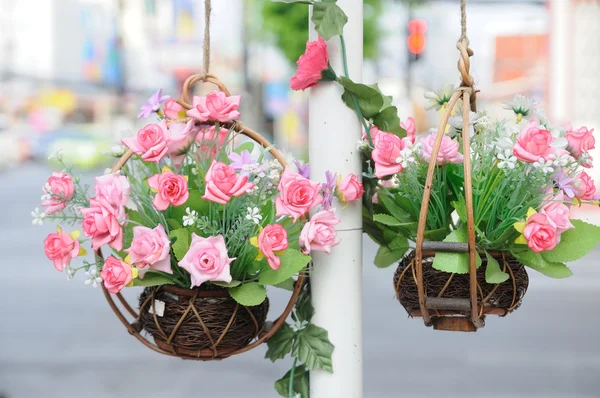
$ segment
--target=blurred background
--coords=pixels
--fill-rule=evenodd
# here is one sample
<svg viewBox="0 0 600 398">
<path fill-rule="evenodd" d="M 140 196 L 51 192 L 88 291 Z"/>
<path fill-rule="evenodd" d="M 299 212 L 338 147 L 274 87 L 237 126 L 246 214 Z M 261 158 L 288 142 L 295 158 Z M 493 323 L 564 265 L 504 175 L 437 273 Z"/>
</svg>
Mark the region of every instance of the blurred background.
<svg viewBox="0 0 600 398">
<path fill-rule="evenodd" d="M 175 98 L 186 77 L 201 70 L 204 21 L 203 0 L 0 0 L 0 227 L 0 315 L 0 397 L 161 397 L 165 396 L 276 397 L 272 382 L 282 376 L 291 364 L 262 361 L 265 347 L 219 363 L 195 363 L 162 357 L 148 350 L 127 334 L 105 303 L 100 291 L 56 273 L 43 254 L 41 242 L 52 226 L 31 226 L 30 212 L 38 205 L 43 185 L 54 165 L 47 157 L 58 149 L 90 179 L 110 164 L 103 152 L 145 124 L 135 118 L 140 105 L 159 87 Z M 420 320 L 410 320 L 395 299 L 391 283 L 393 269 L 379 270 L 372 265 L 376 247 L 366 238 L 364 254 L 365 276 L 365 397 L 600 397 L 600 346 L 598 342 L 600 277 L 599 248 L 573 266 L 574 276 L 562 282 L 531 274 L 530 290 L 521 309 L 506 319 L 488 318 L 487 327 L 469 336 L 425 329 Z M 475 51 L 471 71 L 481 92 L 477 104 L 494 116 L 503 117 L 502 102 L 519 93 L 536 98 L 553 122 L 600 129 L 600 0 L 468 0 L 468 36 Z M 307 156 L 307 93 L 288 90 L 295 62 L 304 49 L 308 27 L 306 6 L 255 0 L 213 0 L 211 69 L 236 93 L 242 93 L 242 120 L 274 141 L 278 147 L 303 159 Z M 436 125 L 438 114 L 425 111 L 423 94 L 458 82 L 456 41 L 460 34 L 458 0 L 364 0 L 364 83 L 378 82 L 383 92 L 393 96 L 402 120 L 413 115 L 420 133 Z M 578 217 L 600 224 L 598 210 L 578 208 Z M 279 292 L 271 292 L 274 312 L 288 299 Z M 591 174 L 600 182 L 599 166 Z M 592 156 L 600 160 L 599 149 Z"/>
</svg>

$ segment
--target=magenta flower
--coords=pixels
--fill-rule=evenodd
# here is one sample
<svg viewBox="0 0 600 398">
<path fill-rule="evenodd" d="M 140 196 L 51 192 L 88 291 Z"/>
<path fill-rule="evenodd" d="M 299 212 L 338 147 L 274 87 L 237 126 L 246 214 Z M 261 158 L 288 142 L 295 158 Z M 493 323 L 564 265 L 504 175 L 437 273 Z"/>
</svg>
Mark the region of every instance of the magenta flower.
<svg viewBox="0 0 600 398">
<path fill-rule="evenodd" d="M 141 106 L 140 111 L 137 117 L 138 119 L 143 118 L 148 118 L 151 114 L 156 112 L 160 109 L 161 103 L 169 99 L 171 97 L 167 95 L 162 96 L 162 89 L 160 89 L 150 97 L 147 102 Z"/>
<path fill-rule="evenodd" d="M 298 160 L 294 160 L 294 163 L 298 170 L 298 173 L 302 176 L 306 178 L 310 178 L 310 166 L 307 164 L 302 165 Z"/>
<path fill-rule="evenodd" d="M 331 208 L 333 199 L 334 192 L 337 184 L 337 173 L 333 173 L 329 171 L 326 171 L 326 182 L 322 184 L 323 200 L 322 206 L 325 210 L 329 210 Z"/>
</svg>

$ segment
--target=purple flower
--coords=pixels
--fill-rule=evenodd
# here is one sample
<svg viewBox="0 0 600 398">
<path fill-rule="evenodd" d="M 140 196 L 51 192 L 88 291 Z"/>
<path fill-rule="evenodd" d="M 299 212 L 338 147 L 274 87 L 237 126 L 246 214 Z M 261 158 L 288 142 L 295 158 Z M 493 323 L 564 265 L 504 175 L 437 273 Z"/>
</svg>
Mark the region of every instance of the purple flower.
<svg viewBox="0 0 600 398">
<path fill-rule="evenodd" d="M 310 166 L 307 164 L 302 165 L 298 160 L 294 160 L 294 163 L 298 170 L 298 172 L 302 177 L 306 178 L 310 178 Z"/>
<path fill-rule="evenodd" d="M 575 197 L 576 192 L 575 189 L 571 183 L 573 182 L 573 179 L 569 177 L 561 171 L 559 171 L 554 178 L 555 183 L 558 188 L 562 190 L 567 197 L 571 198 Z"/>
<path fill-rule="evenodd" d="M 229 160 L 232 162 L 230 166 L 236 171 L 243 175 L 249 174 L 243 171 L 244 165 L 253 165 L 257 163 L 251 156 L 250 152 L 248 150 L 244 150 L 239 154 L 232 152 L 229 155 Z"/>
<path fill-rule="evenodd" d="M 337 184 L 337 173 L 333 173 L 329 171 L 326 171 L 326 182 L 322 184 L 323 200 L 322 205 L 325 210 L 329 210 L 332 204 L 334 192 Z"/>
<path fill-rule="evenodd" d="M 162 89 L 160 89 L 150 97 L 147 102 L 141 106 L 140 111 L 137 117 L 138 119 L 143 118 L 148 118 L 152 113 L 156 112 L 160 109 L 161 103 L 165 101 L 171 97 L 167 95 L 162 96 Z"/>
</svg>

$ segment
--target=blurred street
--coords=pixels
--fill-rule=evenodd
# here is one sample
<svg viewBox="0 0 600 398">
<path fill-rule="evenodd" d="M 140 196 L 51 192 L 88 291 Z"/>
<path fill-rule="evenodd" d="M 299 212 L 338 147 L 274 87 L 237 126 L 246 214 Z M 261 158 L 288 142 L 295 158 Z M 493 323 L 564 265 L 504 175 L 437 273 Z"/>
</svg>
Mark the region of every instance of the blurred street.
<svg viewBox="0 0 600 398">
<path fill-rule="evenodd" d="M 273 364 L 262 359 L 266 348 L 262 347 L 246 354 L 217 363 L 201 363 L 163 357 L 147 349 L 130 336 L 112 313 L 100 290 L 84 285 L 82 275 L 68 283 L 64 274 L 57 273 L 44 255 L 41 242 L 53 226 L 32 226 L 29 212 L 38 205 L 42 186 L 50 171 L 47 166 L 28 164 L 0 175 L 0 222 L 1 312 L 0 343 L 0 394 L 3 398 L 140 397 L 276 397 L 272 383 L 289 368 L 291 361 L 286 360 Z M 378 270 L 371 264 L 376 248 L 365 238 L 364 273 L 365 398 L 412 397 L 494 397 L 592 398 L 600 396 L 600 345 L 597 340 L 600 323 L 598 312 L 600 282 L 599 249 L 573 265 L 574 277 L 558 282 L 531 272 L 530 288 L 522 307 L 507 318 L 488 318 L 486 327 L 475 334 L 454 334 L 425 328 L 420 320 L 410 320 L 394 297 L 391 280 L 394 269 Z M 272 318 L 287 299 L 280 291 L 272 291 Z"/>
</svg>

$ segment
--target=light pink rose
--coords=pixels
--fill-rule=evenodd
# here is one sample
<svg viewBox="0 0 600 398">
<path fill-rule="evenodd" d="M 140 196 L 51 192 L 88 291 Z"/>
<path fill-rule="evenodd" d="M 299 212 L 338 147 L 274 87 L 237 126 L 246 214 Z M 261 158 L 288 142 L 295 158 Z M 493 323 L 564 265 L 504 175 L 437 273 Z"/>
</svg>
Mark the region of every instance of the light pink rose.
<svg viewBox="0 0 600 398">
<path fill-rule="evenodd" d="M 96 194 L 96 198 L 111 206 L 113 208 L 115 216 L 119 219 L 125 218 L 125 206 L 129 200 L 130 192 L 130 184 L 128 178 L 118 173 L 114 173 L 108 174 L 95 178 L 96 182 L 94 189 Z"/>
<path fill-rule="evenodd" d="M 206 153 L 210 151 L 213 159 L 214 157 L 224 144 L 226 140 L 229 133 L 229 130 L 225 128 L 221 128 L 218 137 L 215 133 L 215 126 L 212 126 L 206 130 L 202 131 L 197 135 L 196 140 L 200 153 Z"/>
<path fill-rule="evenodd" d="M 131 282 L 133 278 L 131 266 L 113 256 L 109 256 L 105 261 L 101 271 L 100 275 L 107 290 L 112 294 L 118 294 L 125 286 Z"/>
<path fill-rule="evenodd" d="M 554 139 L 551 133 L 547 130 L 540 128 L 536 121 L 531 121 L 521 132 L 518 137 L 513 149 L 514 155 L 520 160 L 524 162 L 534 163 L 543 158 L 547 161 L 549 156 L 555 153 L 554 149 L 551 145 Z"/>
<path fill-rule="evenodd" d="M 375 143 L 378 133 L 381 132 L 375 125 L 372 125 L 369 131 L 371 138 L 373 141 L 373 143 Z M 368 142 L 368 138 L 366 133 L 364 129 L 363 128 L 361 139 L 366 142 Z"/>
<path fill-rule="evenodd" d="M 326 44 L 322 38 L 318 37 L 317 41 L 308 41 L 306 44 L 306 49 L 304 54 L 300 56 L 297 62 L 298 69 L 296 75 L 290 79 L 290 88 L 293 90 L 302 90 L 314 86 L 322 77 L 322 71 L 328 69 L 328 56 Z"/>
<path fill-rule="evenodd" d="M 547 215 L 551 222 L 556 226 L 557 232 L 559 234 L 569 229 L 574 228 L 569 219 L 570 213 L 569 207 L 564 203 L 564 195 L 563 191 L 561 191 L 553 198 L 541 209 L 540 213 Z"/>
<path fill-rule="evenodd" d="M 248 176 L 239 176 L 231 166 L 221 162 L 213 161 L 205 176 L 206 187 L 203 199 L 222 204 L 226 204 L 232 197 L 239 197 L 254 187 L 254 184 L 248 182 Z"/>
<path fill-rule="evenodd" d="M 40 204 L 43 206 L 47 206 L 45 213 L 49 215 L 62 211 L 66 207 L 67 203 L 71 200 L 75 192 L 73 181 L 71 176 L 62 172 L 53 172 L 51 177 L 47 181 L 44 187 L 44 192 L 47 198 Z"/>
<path fill-rule="evenodd" d="M 136 154 L 141 156 L 142 160 L 149 162 L 154 162 L 158 163 L 168 152 L 168 143 L 169 135 L 167 125 L 165 120 L 163 120 L 158 124 L 150 124 L 138 131 L 136 137 L 122 139 L 122 143 L 130 149 Z"/>
<path fill-rule="evenodd" d="M 555 226 L 549 217 L 543 213 L 536 213 L 528 219 L 523 233 L 527 241 L 529 247 L 533 252 L 538 253 L 551 250 L 559 243 L 559 235 Z"/>
<path fill-rule="evenodd" d="M 565 137 L 568 143 L 568 148 L 570 152 L 575 158 L 579 158 L 583 153 L 595 148 L 595 139 L 593 135 L 594 129 L 589 130 L 584 126 L 577 130 L 573 130 L 569 129 L 566 134 Z"/>
<path fill-rule="evenodd" d="M 379 131 L 374 142 L 374 149 L 372 152 L 372 156 L 375 166 L 375 174 L 379 179 L 399 172 L 403 169 L 401 165 L 398 161 L 401 152 L 405 147 L 405 142 L 403 141 L 397 136 L 393 134 Z"/>
<path fill-rule="evenodd" d="M 173 274 L 170 261 L 170 240 L 165 231 L 163 226 L 160 224 L 153 229 L 142 226 L 137 226 L 133 227 L 133 239 L 130 248 L 125 250 L 131 257 L 131 263 L 136 265 L 139 271 L 139 276 L 142 280 L 147 271 L 151 270 L 164 272 L 169 274 Z"/>
<path fill-rule="evenodd" d="M 147 179 L 148 185 L 151 189 L 157 192 L 153 200 L 153 204 L 157 210 L 165 211 L 171 204 L 176 207 L 185 203 L 189 199 L 188 183 L 186 178 L 182 175 L 177 174 L 170 171 L 166 171 L 155 175 Z"/>
<path fill-rule="evenodd" d="M 285 250 L 288 248 L 287 231 L 279 224 L 269 224 L 260 233 L 258 237 L 258 247 L 260 251 L 267 259 L 269 266 L 274 270 L 278 270 L 282 262 L 275 252 L 280 252 Z"/>
<path fill-rule="evenodd" d="M 443 136 L 440 148 L 437 157 L 437 165 L 443 165 L 447 163 L 459 164 L 464 162 L 463 154 L 459 153 L 460 144 L 456 141 L 452 140 L 449 136 Z M 433 148 L 435 142 L 436 134 L 433 133 L 420 140 L 423 148 L 423 160 L 430 161 Z"/>
<path fill-rule="evenodd" d="M 122 228 L 111 206 L 100 198 L 92 198 L 90 201 L 90 208 L 83 208 L 80 210 L 84 218 L 82 222 L 82 226 L 84 235 L 92 238 L 92 249 L 97 250 L 102 246 L 107 244 L 118 251 L 122 250 Z"/>
<path fill-rule="evenodd" d="M 408 139 L 411 143 L 415 143 L 416 137 L 416 126 L 415 121 L 412 117 L 408 117 L 406 121 L 400 123 L 401 127 L 405 129 L 407 133 L 407 137 L 404 138 Z"/>
<path fill-rule="evenodd" d="M 357 175 L 350 173 L 347 177 L 341 180 L 337 184 L 337 190 L 340 196 L 341 202 L 351 202 L 360 199 L 364 193 L 364 189 L 362 183 L 358 179 Z"/>
<path fill-rule="evenodd" d="M 293 171 L 287 166 L 282 175 L 278 186 L 279 194 L 276 199 L 276 216 L 293 216 L 294 222 L 300 217 L 304 215 L 317 206 L 322 203 L 323 199 L 321 192 L 321 184 L 310 180 Z"/>
<path fill-rule="evenodd" d="M 314 250 L 329 253 L 332 247 L 340 243 L 333 225 L 338 224 L 340 220 L 335 218 L 335 211 L 331 210 L 323 210 L 314 214 L 310 220 L 310 221 L 305 224 L 300 234 L 299 242 L 303 252 L 307 254 Z"/>
<path fill-rule="evenodd" d="M 180 118 L 179 112 L 183 110 L 184 109 L 181 105 L 177 103 L 175 99 L 169 99 L 165 102 L 164 107 L 164 113 L 167 118 L 174 120 Z"/>
<path fill-rule="evenodd" d="M 229 258 L 223 236 L 221 235 L 204 238 L 192 233 L 192 241 L 188 251 L 178 265 L 186 270 L 190 273 L 192 282 L 191 287 L 198 286 L 207 281 L 221 281 L 229 283 L 233 280 L 230 274 L 230 263 L 236 258 Z"/>
<path fill-rule="evenodd" d="M 575 197 L 581 200 L 594 200 L 596 189 L 593 179 L 584 171 L 582 171 L 575 177 L 572 184 L 576 191 Z"/>
<path fill-rule="evenodd" d="M 240 96 L 233 96 L 227 97 L 226 94 L 220 91 L 214 91 L 205 96 L 193 96 L 193 107 L 186 112 L 187 116 L 191 117 L 201 122 L 209 121 L 213 121 L 225 123 L 239 118 L 240 114 L 238 110 L 241 98 Z"/>
<path fill-rule="evenodd" d="M 65 266 L 69 265 L 71 260 L 79 255 L 80 251 L 80 244 L 77 239 L 73 239 L 70 235 L 59 228 L 56 233 L 51 233 L 44 239 L 44 248 L 46 256 L 53 262 L 54 266 L 58 271 L 62 271 Z"/>
<path fill-rule="evenodd" d="M 190 120 L 186 123 L 172 123 L 169 127 L 168 153 L 172 160 L 175 168 L 179 169 L 183 162 L 190 147 L 196 138 L 199 131 L 199 128 L 195 126 L 194 120 Z"/>
</svg>

